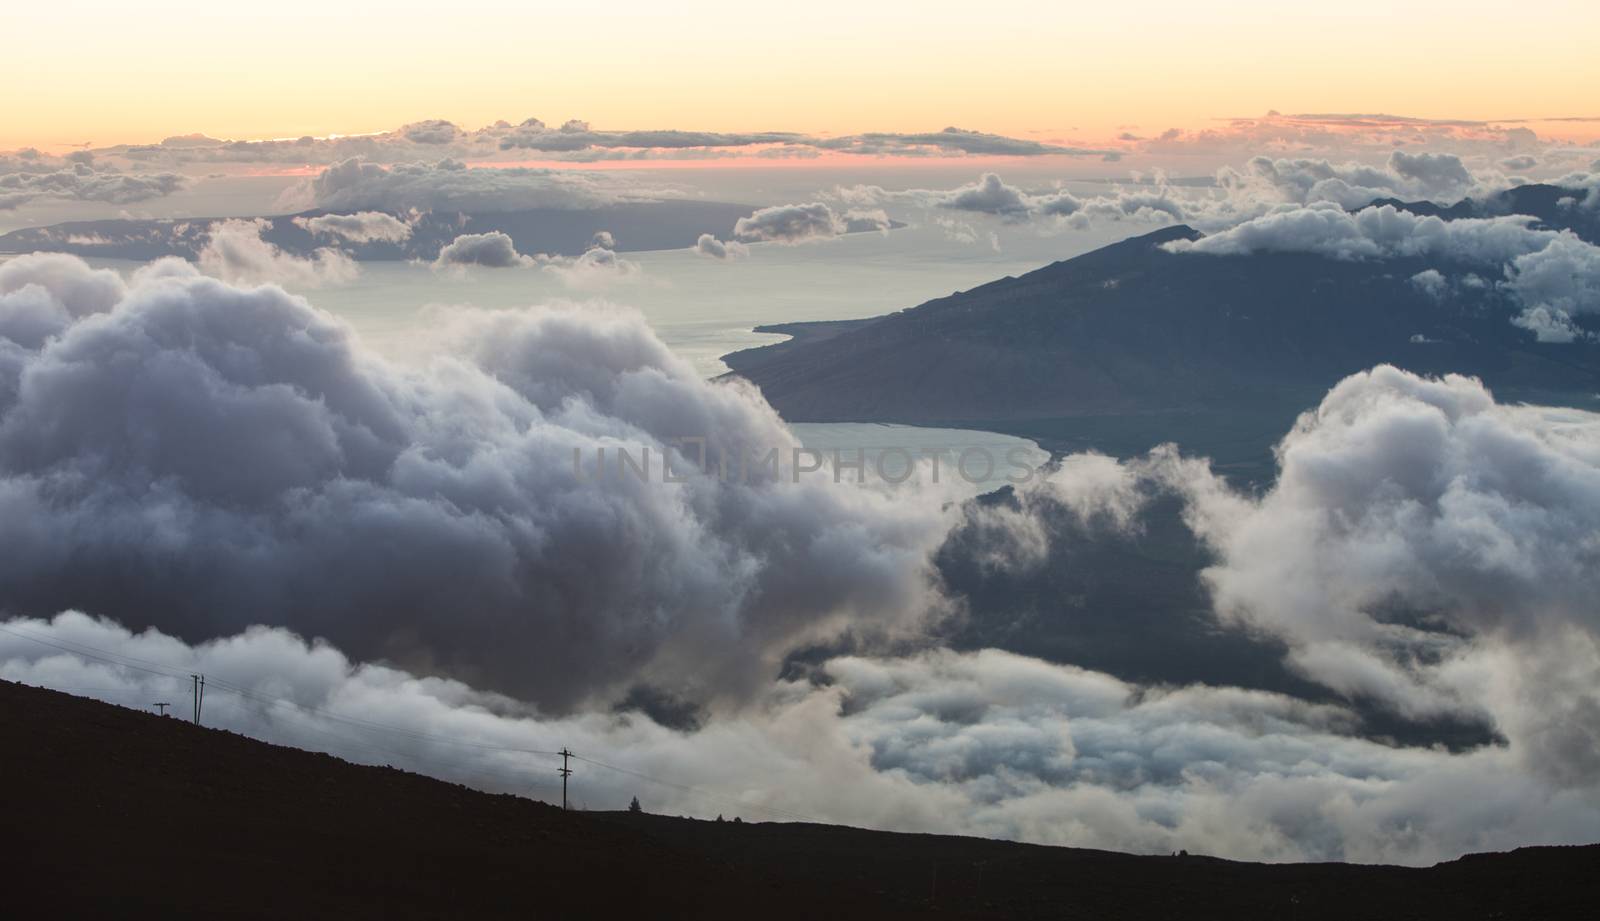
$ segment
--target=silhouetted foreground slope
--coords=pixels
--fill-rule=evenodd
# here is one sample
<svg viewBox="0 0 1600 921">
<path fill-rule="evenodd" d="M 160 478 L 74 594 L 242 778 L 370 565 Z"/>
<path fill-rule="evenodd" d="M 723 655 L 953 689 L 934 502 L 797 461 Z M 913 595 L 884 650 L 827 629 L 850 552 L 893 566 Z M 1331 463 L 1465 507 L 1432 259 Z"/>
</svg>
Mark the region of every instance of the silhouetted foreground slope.
<svg viewBox="0 0 1600 921">
<path fill-rule="evenodd" d="M 646 815 L 569 813 L 517 797 L 488 795 L 392 769 L 368 767 L 48 691 L 0 681 L 0 727 L 6 824 L 5 899 L 7 917 L 528 917 L 883 918 L 936 917 L 1164 918 L 1178 916 L 1292 918 L 1549 918 L 1582 916 L 1600 893 L 1600 847 L 1531 849 L 1469 858 L 1427 869 L 1333 865 L 1256 865 L 1201 858 L 1143 857 L 943 836 L 888 834 L 832 826 L 705 822 Z"/>
</svg>

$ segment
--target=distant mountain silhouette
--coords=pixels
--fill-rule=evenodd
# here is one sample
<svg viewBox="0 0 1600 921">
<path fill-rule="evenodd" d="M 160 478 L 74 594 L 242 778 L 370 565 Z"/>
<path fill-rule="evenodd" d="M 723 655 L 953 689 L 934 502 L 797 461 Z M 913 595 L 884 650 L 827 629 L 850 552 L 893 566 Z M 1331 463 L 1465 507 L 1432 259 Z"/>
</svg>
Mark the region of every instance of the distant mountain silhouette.
<svg viewBox="0 0 1600 921">
<path fill-rule="evenodd" d="M 1425 268 L 1498 277 L 1499 269 L 1429 258 L 1350 261 L 1294 252 L 1221 256 L 1167 253 L 1160 244 L 1202 235 L 1179 224 L 1015 277 L 1009 277 L 886 316 L 854 322 L 765 327 L 795 335 L 790 341 L 726 356 L 730 369 L 758 385 L 769 401 L 790 421 L 997 422 L 1258 406 L 1288 398 L 1303 404 L 1349 373 L 1387 362 L 1421 373 L 1459 372 L 1480 376 L 1493 386 L 1590 393 L 1600 384 L 1600 345 L 1540 343 L 1508 320 L 1519 308 L 1492 285 L 1437 299 L 1409 280 Z M 1544 223 L 1577 225 L 1550 186 L 1509 191 L 1500 205 L 1462 203 L 1454 208 L 1527 207 Z"/>
<path fill-rule="evenodd" d="M 1405 202 L 1390 198 L 1373 201 L 1372 207 L 1386 204 L 1424 216 L 1437 216 L 1447 220 L 1466 218 L 1486 218 L 1509 215 L 1525 215 L 1535 218 L 1534 228 L 1569 230 L 1587 242 L 1600 245 L 1600 208 L 1578 205 L 1585 199 L 1586 191 L 1546 184 L 1530 184 L 1516 187 L 1479 199 L 1468 198 L 1447 207 L 1428 201 Z"/>
<path fill-rule="evenodd" d="M 738 219 L 753 212 L 754 205 L 699 201 L 662 201 L 620 204 L 587 210 L 536 208 L 510 211 L 467 213 L 437 210 L 418 217 L 410 239 L 399 244 L 386 242 L 353 243 L 335 238 L 315 237 L 294 220 L 333 213 L 324 209 L 264 218 L 271 225 L 262 237 L 287 252 L 303 256 L 322 246 L 336 245 L 360 260 L 435 259 L 441 247 L 460 234 L 500 231 L 511 236 L 518 252 L 581 255 L 596 232 L 607 231 L 614 235 L 619 252 L 692 247 L 701 233 L 709 232 L 727 239 Z M 145 260 L 174 255 L 192 260 L 207 240 L 210 224 L 224 218 L 184 218 L 153 220 L 103 220 L 70 222 L 0 234 L 0 254 L 51 251 L 94 257 Z"/>
</svg>

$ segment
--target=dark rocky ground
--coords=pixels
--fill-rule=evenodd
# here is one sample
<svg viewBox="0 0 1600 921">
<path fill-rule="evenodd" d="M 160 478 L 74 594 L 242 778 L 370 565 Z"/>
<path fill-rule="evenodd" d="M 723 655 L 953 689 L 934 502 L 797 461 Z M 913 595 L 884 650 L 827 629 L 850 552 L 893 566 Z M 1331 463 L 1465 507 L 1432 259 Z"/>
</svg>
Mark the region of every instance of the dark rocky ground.
<svg viewBox="0 0 1600 921">
<path fill-rule="evenodd" d="M 5 917 L 422 918 L 548 917 L 853 918 L 1477 918 L 1571 918 L 1588 916 L 1600 891 L 1600 847 L 1542 848 L 1475 856 L 1425 869 L 1339 865 L 1260 865 L 1197 857 L 1148 857 L 943 836 L 895 834 L 821 825 L 715 822 L 616 813 L 567 813 L 532 800 L 486 794 L 393 769 L 369 767 L 58 693 L 0 681 L 0 789 L 4 796 L 3 903 Z"/>
</svg>

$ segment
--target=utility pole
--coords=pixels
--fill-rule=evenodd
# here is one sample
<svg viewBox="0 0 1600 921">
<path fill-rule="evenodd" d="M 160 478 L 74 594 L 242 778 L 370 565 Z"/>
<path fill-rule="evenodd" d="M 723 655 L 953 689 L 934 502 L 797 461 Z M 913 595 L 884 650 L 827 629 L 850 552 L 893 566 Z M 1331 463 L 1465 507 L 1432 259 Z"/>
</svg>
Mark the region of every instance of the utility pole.
<svg viewBox="0 0 1600 921">
<path fill-rule="evenodd" d="M 192 683 L 193 703 L 193 721 L 197 726 L 200 722 L 205 683 L 205 676 L 198 674 L 191 674 Z"/>
<path fill-rule="evenodd" d="M 155 702 L 151 705 L 156 708 L 161 716 L 167 716 L 166 709 L 172 705 L 168 702 Z"/>
<path fill-rule="evenodd" d="M 572 774 L 572 770 L 568 767 L 568 759 L 574 755 L 564 747 L 559 753 L 563 759 L 563 764 L 558 772 L 562 778 L 563 802 L 563 810 L 568 810 L 568 777 Z"/>
</svg>

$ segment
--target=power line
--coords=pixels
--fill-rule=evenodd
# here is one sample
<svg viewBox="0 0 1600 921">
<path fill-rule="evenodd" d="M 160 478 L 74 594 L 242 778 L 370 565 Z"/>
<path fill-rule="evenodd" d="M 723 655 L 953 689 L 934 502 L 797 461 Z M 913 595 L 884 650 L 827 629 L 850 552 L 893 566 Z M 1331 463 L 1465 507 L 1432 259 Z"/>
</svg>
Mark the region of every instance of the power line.
<svg viewBox="0 0 1600 921">
<path fill-rule="evenodd" d="M 212 685 L 261 703 L 280 704 L 318 714 L 328 719 L 366 729 L 396 733 L 419 740 L 488 750 L 556 757 L 561 753 L 553 750 L 538 750 L 449 738 L 333 712 L 286 698 L 269 695 L 222 680 L 213 675 L 204 677 Z M 72 641 L 41 637 L 6 626 L 0 626 L 0 631 L 80 656 L 127 668 L 177 680 L 189 679 L 193 684 L 196 676 L 179 668 L 116 653 Z"/>
<path fill-rule="evenodd" d="M 124 656 L 65 640 L 43 638 L 6 626 L 0 626 L 0 631 L 80 656 L 105 662 L 114 665 L 178 680 L 186 677 L 181 671 L 144 660 Z"/>
<path fill-rule="evenodd" d="M 41 637 L 7 626 L 0 626 L 0 631 L 76 655 L 175 680 L 190 678 L 195 699 L 193 720 L 198 724 L 205 687 L 208 683 L 243 699 L 266 705 L 286 707 L 290 713 L 319 716 L 327 720 L 370 731 L 387 732 L 414 740 L 494 752 L 562 758 L 563 809 L 567 807 L 567 779 L 571 774 L 568 758 L 672 789 L 749 811 L 761 812 L 786 819 L 821 824 L 818 819 L 781 808 L 754 804 L 573 753 L 565 748 L 559 751 L 506 746 L 441 736 L 337 713 L 290 699 L 266 694 L 211 676 L 192 673 L 185 676 L 181 670 L 164 664 L 116 653 L 73 641 Z M 421 764 L 429 764 L 428 760 L 414 754 L 356 742 L 356 746 L 382 752 Z M 349 739 L 318 729 L 317 733 L 349 743 Z"/>
</svg>

